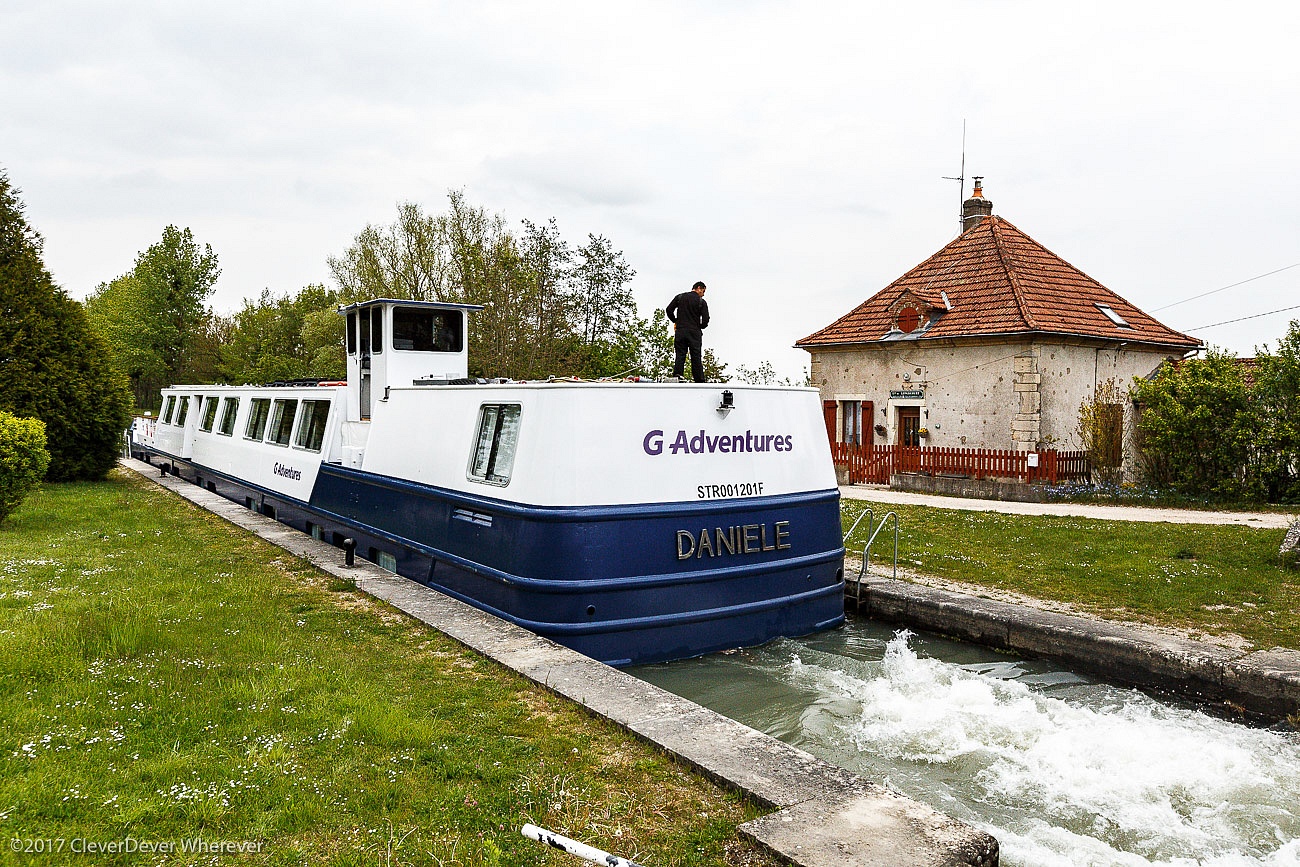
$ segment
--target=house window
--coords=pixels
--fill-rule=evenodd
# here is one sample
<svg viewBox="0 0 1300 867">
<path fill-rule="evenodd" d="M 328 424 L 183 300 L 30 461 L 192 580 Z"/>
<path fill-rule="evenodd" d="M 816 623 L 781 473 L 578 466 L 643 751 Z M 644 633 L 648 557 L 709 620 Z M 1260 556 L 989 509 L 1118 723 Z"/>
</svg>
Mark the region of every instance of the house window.
<svg viewBox="0 0 1300 867">
<path fill-rule="evenodd" d="M 303 400 L 302 415 L 295 441 L 296 447 L 319 452 L 321 448 L 326 429 L 326 424 L 330 409 L 330 401 L 324 400 Z"/>
<path fill-rule="evenodd" d="M 462 315 L 460 311 L 433 310 L 404 307 L 395 307 L 393 313 L 393 337 L 394 349 L 410 351 L 437 352 L 460 352 L 462 348 Z"/>
<path fill-rule="evenodd" d="M 862 420 L 861 401 L 855 400 L 841 401 L 841 442 L 856 445 L 861 445 L 863 441 L 862 432 Z"/>
<path fill-rule="evenodd" d="M 495 485 L 506 486 L 510 480 L 517 445 L 521 407 L 517 405 L 482 405 L 480 413 L 477 435 L 467 475 L 472 480 Z"/>
<path fill-rule="evenodd" d="M 293 399 L 276 399 L 274 404 L 267 441 L 280 445 L 288 445 L 290 441 L 298 406 L 298 401 Z"/>
<path fill-rule="evenodd" d="M 219 426 L 219 433 L 226 436 L 232 436 L 236 421 L 239 403 L 239 398 L 233 397 L 224 397 L 221 419 Z"/>
<path fill-rule="evenodd" d="M 201 424 L 201 430 L 205 432 L 211 432 L 215 423 L 216 413 L 219 402 L 219 398 L 210 396 L 205 399 Z"/>
<path fill-rule="evenodd" d="M 1132 327 L 1110 306 L 1105 304 L 1095 303 L 1095 305 L 1111 322 L 1118 326 L 1128 328 Z"/>
<path fill-rule="evenodd" d="M 251 404 L 251 408 L 244 438 L 259 441 L 263 439 L 269 415 L 271 400 L 264 398 L 253 398 Z"/>
</svg>

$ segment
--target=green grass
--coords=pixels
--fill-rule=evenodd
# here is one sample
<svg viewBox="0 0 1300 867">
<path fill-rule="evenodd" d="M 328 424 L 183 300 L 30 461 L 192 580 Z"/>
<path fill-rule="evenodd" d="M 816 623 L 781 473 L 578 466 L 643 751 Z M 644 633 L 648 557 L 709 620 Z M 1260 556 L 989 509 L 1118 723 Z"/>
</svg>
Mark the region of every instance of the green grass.
<svg viewBox="0 0 1300 867">
<path fill-rule="evenodd" d="M 62 853 L 16 854 L 5 840 L 0 864 L 76 864 L 72 841 L 173 843 L 192 838 L 261 843 L 261 853 L 219 856 L 222 863 L 365 865 L 525 865 L 574 863 L 571 857 L 517 835 L 528 820 L 650 865 L 774 864 L 736 836 L 735 826 L 759 812 L 617 729 L 279 550 L 164 492 L 119 473 L 105 483 L 48 486 L 23 504 L 0 531 L 0 832 L 10 840 L 64 840 Z M 178 853 L 95 856 L 89 863 L 213 863 L 215 855 Z"/>
<path fill-rule="evenodd" d="M 1129 619 L 1212 634 L 1234 633 L 1265 649 L 1276 645 L 1300 650 L 1300 572 L 1281 568 L 1276 557 L 1285 531 L 1239 527 L 1108 521 L 1069 517 L 1031 516 L 845 501 L 842 512 L 846 532 L 863 509 L 871 506 L 877 516 L 893 510 L 900 517 L 899 566 L 945 579 L 1067 603 L 1109 618 Z M 873 563 L 887 562 L 892 555 L 892 533 L 882 533 L 872 550 Z M 848 546 L 860 551 L 866 535 L 864 523 Z"/>
</svg>

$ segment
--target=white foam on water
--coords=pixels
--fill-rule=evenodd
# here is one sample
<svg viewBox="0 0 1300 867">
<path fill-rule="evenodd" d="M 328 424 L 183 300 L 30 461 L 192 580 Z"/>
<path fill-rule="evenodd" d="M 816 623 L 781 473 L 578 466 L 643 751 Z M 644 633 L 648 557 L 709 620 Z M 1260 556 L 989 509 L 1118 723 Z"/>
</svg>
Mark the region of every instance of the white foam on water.
<svg viewBox="0 0 1300 867">
<path fill-rule="evenodd" d="M 833 727 L 862 754 L 933 773 L 949 790 L 936 797 L 970 804 L 969 820 L 1000 838 L 1004 864 L 1031 867 L 1063 865 L 1156 865 L 1216 867 L 1300 865 L 1300 735 L 1240 726 L 1191 710 L 1165 706 L 1137 692 L 1100 687 L 1086 699 L 1068 701 L 1038 692 L 1022 683 L 983 676 L 956 665 L 917 656 L 903 632 L 888 644 L 883 661 L 844 666 L 800 648 L 788 670 L 796 678 L 839 696 Z M 826 738 L 827 718 L 807 721 L 817 739 Z"/>
</svg>

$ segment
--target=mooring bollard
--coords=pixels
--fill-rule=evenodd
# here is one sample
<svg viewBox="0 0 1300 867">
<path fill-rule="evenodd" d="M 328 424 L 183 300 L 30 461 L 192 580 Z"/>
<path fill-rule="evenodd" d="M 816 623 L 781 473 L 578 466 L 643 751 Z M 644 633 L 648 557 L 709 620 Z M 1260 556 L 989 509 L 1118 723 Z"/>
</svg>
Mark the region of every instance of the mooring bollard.
<svg viewBox="0 0 1300 867">
<path fill-rule="evenodd" d="M 354 567 L 356 541 L 352 538 L 348 537 L 343 540 L 343 546 L 345 554 L 345 565 L 348 567 Z"/>
<path fill-rule="evenodd" d="M 521 829 L 521 835 L 574 855 L 593 863 L 614 867 L 641 867 L 636 863 L 603 851 L 531 824 L 525 824 Z"/>
</svg>

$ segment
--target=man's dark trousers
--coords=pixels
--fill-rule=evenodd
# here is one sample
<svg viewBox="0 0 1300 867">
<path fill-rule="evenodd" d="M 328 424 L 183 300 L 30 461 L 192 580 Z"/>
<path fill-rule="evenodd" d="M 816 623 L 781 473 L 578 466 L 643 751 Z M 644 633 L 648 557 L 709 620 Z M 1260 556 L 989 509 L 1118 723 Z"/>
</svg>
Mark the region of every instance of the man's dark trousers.
<svg viewBox="0 0 1300 867">
<path fill-rule="evenodd" d="M 698 383 L 704 383 L 705 379 L 702 361 L 702 334 L 698 332 L 691 332 L 680 328 L 675 335 L 674 341 L 675 351 L 674 376 L 679 378 L 683 376 L 685 359 L 688 349 L 690 354 L 693 380 Z"/>
</svg>

